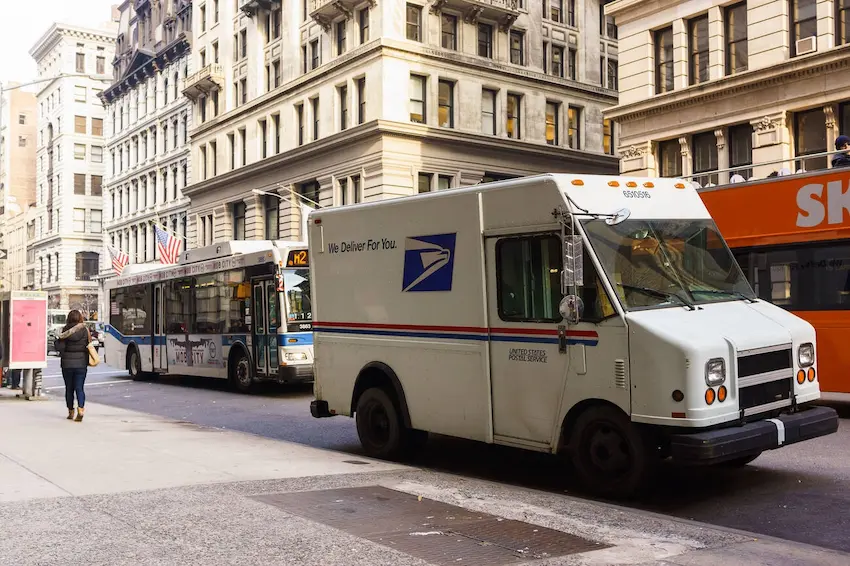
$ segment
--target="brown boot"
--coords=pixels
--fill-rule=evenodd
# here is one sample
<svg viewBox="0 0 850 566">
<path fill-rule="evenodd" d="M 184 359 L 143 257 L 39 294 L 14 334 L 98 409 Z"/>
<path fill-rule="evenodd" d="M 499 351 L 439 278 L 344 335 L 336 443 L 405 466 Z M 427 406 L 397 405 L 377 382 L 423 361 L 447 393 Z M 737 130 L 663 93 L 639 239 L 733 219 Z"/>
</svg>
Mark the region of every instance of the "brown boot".
<svg viewBox="0 0 850 566">
<path fill-rule="evenodd" d="M 69 420 L 73 420 L 75 412 L 73 408 L 69 408 L 71 409 L 68 409 L 68 414 L 67 419 Z"/>
<path fill-rule="evenodd" d="M 75 420 L 76 422 L 80 422 L 84 419 L 83 418 L 85 411 L 86 410 L 82 407 L 78 407 L 77 412 L 77 414 Z"/>
</svg>

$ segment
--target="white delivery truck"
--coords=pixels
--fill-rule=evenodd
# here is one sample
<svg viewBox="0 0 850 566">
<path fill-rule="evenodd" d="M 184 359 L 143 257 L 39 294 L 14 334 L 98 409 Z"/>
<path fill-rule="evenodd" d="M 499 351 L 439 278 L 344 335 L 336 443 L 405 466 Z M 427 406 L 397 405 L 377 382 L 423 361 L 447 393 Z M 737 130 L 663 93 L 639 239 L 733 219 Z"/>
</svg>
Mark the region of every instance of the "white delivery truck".
<svg viewBox="0 0 850 566">
<path fill-rule="evenodd" d="M 315 365 L 313 416 L 354 415 L 362 446 L 371 457 L 397 457 L 422 442 L 428 432 L 540 451 L 568 454 L 582 483 L 596 493 L 620 497 L 637 491 L 663 457 L 687 464 L 744 465 L 765 451 L 836 432 L 839 420 L 834 409 L 812 405 L 820 397 L 813 326 L 779 307 L 757 299 L 694 188 L 680 180 L 569 175 L 542 175 L 359 205 L 316 210 L 309 217 Z"/>
</svg>

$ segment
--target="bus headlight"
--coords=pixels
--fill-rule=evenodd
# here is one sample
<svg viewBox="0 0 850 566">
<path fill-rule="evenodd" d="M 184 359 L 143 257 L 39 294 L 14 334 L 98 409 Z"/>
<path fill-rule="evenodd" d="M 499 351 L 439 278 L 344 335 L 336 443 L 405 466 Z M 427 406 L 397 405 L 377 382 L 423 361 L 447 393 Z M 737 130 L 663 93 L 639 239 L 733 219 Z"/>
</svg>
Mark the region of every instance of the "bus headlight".
<svg viewBox="0 0 850 566">
<path fill-rule="evenodd" d="M 284 352 L 284 358 L 287 362 L 302 361 L 307 361 L 307 354 L 303 352 Z"/>
<path fill-rule="evenodd" d="M 801 367 L 808 367 L 814 365 L 814 348 L 812 343 L 806 343 L 799 346 L 798 351 L 798 362 Z"/>
<path fill-rule="evenodd" d="M 722 358 L 715 358 L 707 361 L 705 368 L 705 382 L 710 387 L 718 386 L 724 383 L 726 379 L 726 375 L 725 360 Z"/>
</svg>

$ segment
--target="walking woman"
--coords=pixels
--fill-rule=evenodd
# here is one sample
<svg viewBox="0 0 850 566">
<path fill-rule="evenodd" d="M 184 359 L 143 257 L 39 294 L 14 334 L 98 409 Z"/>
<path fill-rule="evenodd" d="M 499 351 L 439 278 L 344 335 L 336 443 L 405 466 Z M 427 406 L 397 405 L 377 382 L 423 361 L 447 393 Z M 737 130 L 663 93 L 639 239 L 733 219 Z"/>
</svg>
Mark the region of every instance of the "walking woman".
<svg viewBox="0 0 850 566">
<path fill-rule="evenodd" d="M 62 372 L 65 384 L 65 394 L 68 411 L 67 419 L 79 422 L 83 420 L 85 409 L 85 400 L 84 383 L 86 378 L 89 358 L 87 347 L 90 341 L 88 329 L 84 323 L 80 310 L 71 310 L 68 315 L 66 324 L 57 338 L 57 344 L 56 348 L 60 355 Z M 75 394 L 78 406 L 76 418 L 74 416 L 74 402 Z"/>
</svg>

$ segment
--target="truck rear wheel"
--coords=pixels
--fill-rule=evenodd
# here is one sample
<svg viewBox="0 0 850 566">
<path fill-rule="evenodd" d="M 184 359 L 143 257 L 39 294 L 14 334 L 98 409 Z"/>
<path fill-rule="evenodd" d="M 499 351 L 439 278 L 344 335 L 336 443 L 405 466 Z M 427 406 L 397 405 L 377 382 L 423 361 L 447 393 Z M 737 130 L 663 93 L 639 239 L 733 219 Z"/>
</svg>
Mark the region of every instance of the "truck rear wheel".
<svg viewBox="0 0 850 566">
<path fill-rule="evenodd" d="M 366 454 L 371 457 L 386 459 L 392 459 L 400 456 L 405 445 L 405 431 L 395 404 L 388 394 L 382 388 L 372 387 L 363 392 L 358 399 L 355 412 L 356 425 L 359 438 Z"/>
<path fill-rule="evenodd" d="M 588 490 L 597 495 L 609 497 L 629 497 L 640 491 L 653 471 L 656 455 L 644 436 L 632 424 L 626 415 L 616 408 L 607 406 L 596 406 L 588 409 L 578 417 L 572 430 L 570 445 L 573 465 L 580 481 Z"/>
</svg>

